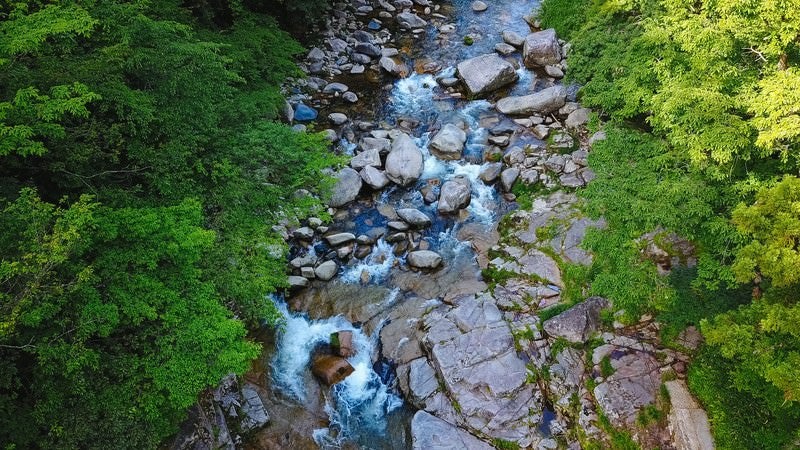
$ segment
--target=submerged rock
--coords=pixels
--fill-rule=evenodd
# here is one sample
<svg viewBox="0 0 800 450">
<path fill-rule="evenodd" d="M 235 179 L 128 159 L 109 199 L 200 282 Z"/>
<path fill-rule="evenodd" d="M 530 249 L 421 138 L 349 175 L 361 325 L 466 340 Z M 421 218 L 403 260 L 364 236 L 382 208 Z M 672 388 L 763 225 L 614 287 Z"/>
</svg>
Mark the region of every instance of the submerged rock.
<svg viewBox="0 0 800 450">
<path fill-rule="evenodd" d="M 470 95 L 479 96 L 486 94 L 516 81 L 518 76 L 513 65 L 495 54 L 486 54 L 469 59 L 458 64 L 457 69 L 459 78 L 464 82 Z"/>
<path fill-rule="evenodd" d="M 523 53 L 523 60 L 526 67 L 532 68 L 554 64 L 558 64 L 562 58 L 560 46 L 554 29 L 549 29 L 538 32 L 529 34 L 524 40 Z"/>
<path fill-rule="evenodd" d="M 503 114 L 512 115 L 528 115 L 536 113 L 548 114 L 556 111 L 564 105 L 566 101 L 566 89 L 561 85 L 548 88 L 536 93 L 524 96 L 513 96 L 500 99 L 496 104 L 496 109 Z"/>
</svg>

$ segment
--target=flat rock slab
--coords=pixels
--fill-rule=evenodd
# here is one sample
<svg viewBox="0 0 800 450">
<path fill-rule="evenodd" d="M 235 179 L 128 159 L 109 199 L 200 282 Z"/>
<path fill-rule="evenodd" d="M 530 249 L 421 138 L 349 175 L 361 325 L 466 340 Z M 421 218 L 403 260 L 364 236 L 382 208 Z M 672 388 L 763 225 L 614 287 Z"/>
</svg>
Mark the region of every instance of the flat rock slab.
<svg viewBox="0 0 800 450">
<path fill-rule="evenodd" d="M 659 362 L 649 353 L 638 351 L 633 351 L 619 358 L 611 357 L 611 364 L 615 372 L 594 388 L 594 395 L 599 406 L 614 426 L 625 427 L 634 425 L 640 411 L 643 407 L 654 403 L 660 388 L 661 380 Z"/>
<path fill-rule="evenodd" d="M 457 68 L 458 72 L 458 77 L 464 82 L 470 95 L 475 96 L 480 96 L 491 92 L 516 81 L 518 76 L 512 64 L 495 54 L 486 54 L 469 59 L 458 64 Z"/>
<path fill-rule="evenodd" d="M 414 416 L 411 423 L 412 447 L 415 450 L 493 450 L 492 446 L 450 423 L 444 421 L 424 411 L 418 411 Z"/>
<path fill-rule="evenodd" d="M 550 87 L 536 93 L 524 96 L 513 96 L 500 99 L 496 104 L 496 109 L 503 114 L 512 115 L 530 115 L 536 113 L 549 114 L 559 110 L 566 102 L 566 90 L 563 86 L 559 85 Z"/>
<path fill-rule="evenodd" d="M 527 369 L 524 361 L 516 354 L 513 337 L 508 324 L 504 321 L 491 296 L 485 293 L 482 297 L 468 296 L 457 300 L 458 307 L 445 311 L 436 309 L 425 317 L 424 326 L 427 331 L 424 341 L 434 367 L 442 380 L 450 398 L 460 406 L 459 424 L 492 437 L 516 442 L 523 447 L 529 446 L 539 437 L 535 425 L 541 418 L 541 404 L 535 396 L 539 392 L 527 382 Z"/>
<path fill-rule="evenodd" d="M 679 450 L 711 450 L 715 448 L 707 414 L 699 405 L 690 393 L 684 381 L 680 380 L 672 380 L 665 383 L 670 398 L 671 406 L 669 417 L 669 426 L 672 433 L 675 446 Z"/>
</svg>

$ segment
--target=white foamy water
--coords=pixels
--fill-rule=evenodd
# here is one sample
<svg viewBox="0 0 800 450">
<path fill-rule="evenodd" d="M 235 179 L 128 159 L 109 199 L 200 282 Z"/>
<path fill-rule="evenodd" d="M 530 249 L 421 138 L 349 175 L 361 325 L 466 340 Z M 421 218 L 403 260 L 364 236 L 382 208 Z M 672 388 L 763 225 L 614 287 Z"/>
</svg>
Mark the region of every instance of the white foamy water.
<svg viewBox="0 0 800 450">
<path fill-rule="evenodd" d="M 432 75 L 428 74 L 419 74 L 415 73 L 396 82 L 391 94 L 390 100 L 394 114 L 400 116 L 404 115 L 416 118 L 419 118 L 435 109 L 434 99 L 435 99 L 434 89 L 438 84 Z"/>
<path fill-rule="evenodd" d="M 453 176 L 457 176 L 462 175 L 469 179 L 471 183 L 472 198 L 470 204 L 467 209 L 476 219 L 483 223 L 489 223 L 494 220 L 495 214 L 492 208 L 497 201 L 497 197 L 496 190 L 491 186 L 486 185 L 479 177 L 482 165 L 466 163 L 456 165 L 453 172 Z"/>
<path fill-rule="evenodd" d="M 381 238 L 373 247 L 372 252 L 365 258 L 352 266 L 345 267 L 344 273 L 341 275 L 340 280 L 346 283 L 360 283 L 365 272 L 368 275 L 370 283 L 379 283 L 385 280 L 386 277 L 394 265 L 398 258 L 393 252 L 393 246 Z"/>
<path fill-rule="evenodd" d="M 305 381 L 313 348 L 329 342 L 331 333 L 343 330 L 353 331 L 353 346 L 356 354 L 347 359 L 355 370 L 352 374 L 331 388 L 331 396 L 326 398 L 325 410 L 329 417 L 330 427 L 314 431 L 314 439 L 322 448 L 334 448 L 340 446 L 342 442 L 361 433 L 384 433 L 386 425 L 386 415 L 402 405 L 402 399 L 393 394 L 372 368 L 372 359 L 376 352 L 379 328 L 369 337 L 341 316 L 320 320 L 311 320 L 301 315 L 290 313 L 282 302 L 275 301 L 284 318 L 284 324 L 279 334 L 276 353 L 271 363 L 273 383 L 296 401 L 303 403 L 306 397 Z M 398 292 L 393 290 L 385 300 L 392 302 L 396 300 Z"/>
</svg>

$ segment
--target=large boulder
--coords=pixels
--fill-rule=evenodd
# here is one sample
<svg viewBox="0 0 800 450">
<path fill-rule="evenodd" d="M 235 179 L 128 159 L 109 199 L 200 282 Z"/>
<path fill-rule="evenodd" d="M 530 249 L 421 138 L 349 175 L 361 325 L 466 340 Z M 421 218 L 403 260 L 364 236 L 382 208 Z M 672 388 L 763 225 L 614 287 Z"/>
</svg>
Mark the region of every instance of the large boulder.
<svg viewBox="0 0 800 450">
<path fill-rule="evenodd" d="M 412 447 L 413 450 L 493 450 L 492 446 L 455 426 L 424 411 L 418 411 L 414 416 L 411 423 Z"/>
<path fill-rule="evenodd" d="M 479 56 L 469 59 L 458 64 L 457 69 L 459 78 L 463 81 L 467 88 L 470 95 L 479 96 L 486 94 L 516 81 L 518 76 L 513 65 L 507 61 L 493 53 Z"/>
<path fill-rule="evenodd" d="M 520 175 L 520 171 L 517 167 L 508 168 L 503 170 L 500 176 L 502 188 L 507 192 L 511 192 L 514 184 Z"/>
<path fill-rule="evenodd" d="M 408 186 L 414 183 L 421 177 L 423 170 L 423 154 L 411 137 L 404 133 L 400 133 L 392 142 L 392 146 L 385 163 L 386 175 L 390 180 L 402 186 Z"/>
<path fill-rule="evenodd" d="M 548 114 L 559 110 L 566 102 L 567 91 L 563 86 L 559 85 L 550 87 L 536 93 L 524 96 L 513 96 L 500 99 L 496 104 L 496 109 L 503 114 L 512 115 L 530 115 L 536 113 Z"/>
<path fill-rule="evenodd" d="M 424 27 L 428 24 L 426 21 L 415 14 L 411 12 L 404 12 L 397 14 L 396 19 L 401 28 L 407 29 L 420 28 Z"/>
<path fill-rule="evenodd" d="M 460 209 L 468 206 L 471 200 L 471 182 L 465 177 L 458 177 L 447 181 L 441 187 L 438 205 L 438 209 L 439 213 L 446 214 L 455 213 Z"/>
<path fill-rule="evenodd" d="M 396 211 L 399 217 L 404 221 L 410 225 L 417 228 L 423 228 L 431 225 L 432 221 L 426 214 L 414 208 L 401 208 Z"/>
<path fill-rule="evenodd" d="M 411 267 L 422 269 L 434 269 L 440 266 L 442 262 L 442 258 L 438 253 L 428 250 L 418 250 L 409 253 L 407 257 L 408 263 Z"/>
<path fill-rule="evenodd" d="M 341 207 L 355 200 L 362 186 L 362 180 L 359 174 L 351 168 L 343 168 L 336 176 L 336 181 L 332 189 L 331 197 L 328 203 L 330 207 Z"/>
<path fill-rule="evenodd" d="M 425 317 L 423 327 L 426 331 L 423 342 L 449 399 L 458 406 L 459 414 L 458 424 L 492 438 L 513 441 L 523 448 L 537 448 L 537 440 L 541 438 L 536 428 L 542 419 L 541 403 L 536 399 L 537 389 L 534 384 L 528 383 L 526 362 L 517 355 L 511 330 L 490 294 L 485 294 L 478 298 L 471 296 L 460 297 L 455 303 L 459 306 L 449 310 L 434 310 Z"/>
<path fill-rule="evenodd" d="M 529 34 L 525 39 L 523 47 L 523 60 L 526 67 L 532 68 L 559 63 L 562 58 L 560 46 L 554 29 L 548 29 L 538 32 Z"/>
<path fill-rule="evenodd" d="M 581 343 L 585 342 L 595 333 L 600 330 L 600 311 L 609 306 L 609 301 L 601 297 L 591 297 L 586 300 L 578 304 L 556 316 L 545 321 L 543 325 L 545 332 L 552 337 L 560 337 L 574 343 Z"/>
<path fill-rule="evenodd" d="M 457 160 L 461 158 L 463 149 L 467 139 L 465 131 L 453 124 L 446 124 L 431 140 L 429 146 L 431 153 L 440 159 L 447 160 Z"/>
<path fill-rule="evenodd" d="M 352 365 L 344 358 L 332 355 L 320 355 L 315 357 L 312 363 L 312 373 L 328 385 L 333 385 L 340 382 L 355 371 Z"/>
<path fill-rule="evenodd" d="M 240 426 L 243 432 L 246 432 L 257 429 L 267 424 L 270 419 L 269 415 L 258 393 L 256 386 L 250 383 L 245 383 L 241 392 L 243 401 L 241 406 L 244 417 L 241 422 Z"/>
<path fill-rule="evenodd" d="M 337 233 L 329 235 L 325 237 L 326 241 L 332 246 L 337 246 L 345 244 L 354 241 L 356 238 L 354 234 L 347 232 Z"/>
</svg>

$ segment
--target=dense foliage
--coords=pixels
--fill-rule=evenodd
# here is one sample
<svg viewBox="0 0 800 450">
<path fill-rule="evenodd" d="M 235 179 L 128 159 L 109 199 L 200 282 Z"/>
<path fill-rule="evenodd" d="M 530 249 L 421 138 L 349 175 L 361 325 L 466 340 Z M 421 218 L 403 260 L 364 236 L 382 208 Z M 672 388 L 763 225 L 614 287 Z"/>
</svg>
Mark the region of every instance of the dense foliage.
<svg viewBox="0 0 800 450">
<path fill-rule="evenodd" d="M 800 254 L 800 102 L 800 2 L 705 0 L 689 2 L 681 0 L 544 0 L 539 17 L 572 42 L 568 77 L 581 85 L 581 103 L 594 108 L 605 121 L 606 140 L 595 143 L 589 160 L 598 177 L 586 190 L 590 214 L 606 216 L 609 229 L 588 236 L 586 243 L 598 255 L 590 274 L 593 293 L 610 296 L 631 320 L 646 311 L 657 312 L 665 323 L 665 339 L 671 339 L 685 325 L 699 325 L 707 341 L 690 372 L 690 386 L 708 408 L 719 448 L 789 448 L 800 445 Z M 670 277 L 658 275 L 654 264 L 644 257 L 642 235 L 655 231 L 664 235 L 673 232 L 690 240 L 697 250 L 697 268 L 676 270 Z"/>
<path fill-rule="evenodd" d="M 0 446 L 22 448 L 152 448 L 173 431 L 202 390 L 230 372 L 243 373 L 259 349 L 246 339 L 246 325 L 278 317 L 266 294 L 285 284 L 285 243 L 271 227 L 321 209 L 317 194 L 324 193 L 327 181 L 320 170 L 337 162 L 320 136 L 296 132 L 274 121 L 285 104 L 278 85 L 288 76 L 300 75 L 292 59 L 303 49 L 268 16 L 240 2 L 100 1 L 0 3 L 0 306 Z"/>
</svg>

